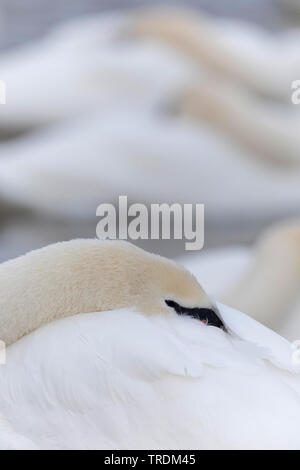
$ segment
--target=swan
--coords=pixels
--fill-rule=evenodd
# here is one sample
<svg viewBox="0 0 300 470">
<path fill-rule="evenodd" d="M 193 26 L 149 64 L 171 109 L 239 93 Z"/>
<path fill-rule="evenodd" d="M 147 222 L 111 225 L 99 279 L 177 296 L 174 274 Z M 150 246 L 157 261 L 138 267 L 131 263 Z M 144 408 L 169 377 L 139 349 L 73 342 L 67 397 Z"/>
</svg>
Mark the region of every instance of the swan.
<svg viewBox="0 0 300 470">
<path fill-rule="evenodd" d="M 235 308 L 239 309 L 273 329 L 292 340 L 300 339 L 300 322 L 298 305 L 299 301 L 300 265 L 299 251 L 300 247 L 300 225 L 299 220 L 287 221 L 286 220 L 268 228 L 258 241 L 254 253 L 253 259 L 248 268 L 237 282 L 223 295 L 222 300 Z"/>
<path fill-rule="evenodd" d="M 77 240 L 50 246 L 0 265 L 1 285 L 1 313 L 0 334 L 11 344 L 7 349 L 7 364 L 0 368 L 0 449 L 114 449 L 151 448 L 188 449 L 298 449 L 300 445 L 298 427 L 300 416 L 299 396 L 300 392 L 299 366 L 289 342 L 245 315 L 226 306 L 212 302 L 192 275 L 174 262 L 147 253 L 125 242 L 101 242 L 97 240 Z"/>
<path fill-rule="evenodd" d="M 176 263 L 158 256 L 151 255 L 129 243 L 123 242 L 78 239 L 70 242 L 63 242 L 33 251 L 26 255 L 0 264 L 1 295 L 0 300 L 0 324 L 1 340 L 9 345 L 44 324 L 64 316 L 129 307 L 133 305 L 150 314 L 157 311 L 168 312 L 169 308 L 158 294 L 163 290 L 167 295 L 167 299 L 177 301 L 176 292 L 187 308 L 197 306 L 210 307 L 210 301 L 195 279 L 183 268 L 177 267 Z M 153 283 L 146 283 L 149 277 L 153 276 Z M 157 296 L 153 295 L 155 287 Z"/>
<path fill-rule="evenodd" d="M 42 40 L 18 48 L 0 56 L 1 79 L 6 83 L 7 93 L 7 104 L 0 107 L 0 129 L 9 132 L 29 129 L 73 116 L 80 116 L 92 109 L 102 109 L 103 114 L 111 108 L 126 104 L 131 107 L 155 108 L 167 105 L 190 81 L 195 75 L 194 67 L 190 61 L 166 46 L 152 40 L 143 40 L 137 41 L 126 39 L 127 35 L 128 14 L 117 12 L 85 17 L 75 20 L 71 20 L 56 29 Z"/>
<path fill-rule="evenodd" d="M 200 68 L 194 85 L 186 89 L 177 105 L 180 112 L 208 122 L 213 126 L 256 154 L 272 164 L 299 164 L 299 133 L 300 115 L 297 107 L 288 107 L 261 99 L 262 89 L 258 96 L 254 96 L 249 89 L 243 87 L 243 80 L 262 80 L 264 89 L 269 92 L 274 81 L 282 79 L 282 74 L 287 74 L 287 67 L 282 64 L 290 58 L 285 50 L 278 59 L 278 48 L 269 37 L 269 47 L 262 47 L 263 38 L 252 38 L 245 25 L 244 40 L 237 42 L 241 50 L 237 52 L 234 39 L 237 33 L 243 36 L 243 28 L 233 26 L 225 28 L 204 17 L 195 21 L 195 16 L 184 11 L 156 9 L 137 14 L 136 27 L 139 37 L 147 37 L 167 39 L 167 45 L 173 45 L 175 51 L 181 50 L 180 45 L 200 62 Z M 282 80 L 282 91 L 286 96 L 286 101 L 291 105 L 291 83 L 298 77 L 297 70 L 292 70 L 288 79 Z M 292 46 L 294 60 L 300 74 L 300 62 L 298 56 L 298 48 Z M 243 50 L 241 45 L 246 43 L 246 49 L 252 41 L 256 53 Z M 300 42 L 300 36 L 295 40 L 295 34 L 290 37 L 290 45 Z M 240 73 L 239 81 L 234 81 L 235 75 Z M 227 73 L 222 74 L 224 67 Z M 276 73 L 277 67 L 281 73 Z"/>
<path fill-rule="evenodd" d="M 272 225 L 262 233 L 252 248 L 240 247 L 224 248 L 208 251 L 192 257 L 185 255 L 178 260 L 199 279 L 208 293 L 227 305 L 244 312 L 253 318 L 292 341 L 300 339 L 300 326 L 299 289 L 300 275 L 299 264 L 300 230 L 299 220 L 284 220 Z"/>
<path fill-rule="evenodd" d="M 165 44 L 157 38 L 149 39 L 135 35 L 135 19 L 142 29 L 144 24 L 152 21 L 148 17 L 132 12 L 132 14 L 113 13 L 74 20 L 59 28 L 39 43 L 27 46 L 0 57 L 1 78 L 6 82 L 9 98 L 6 105 L 0 107 L 0 129 L 5 131 L 26 129 L 47 124 L 100 109 L 104 116 L 114 108 L 118 111 L 123 106 L 140 109 L 160 110 L 175 107 L 179 113 L 202 119 L 271 163 L 299 164 L 299 112 L 285 111 L 272 104 L 261 102 L 228 79 L 220 80 L 220 75 L 205 62 L 198 64 L 180 51 Z M 171 24 L 180 22 L 175 11 L 171 10 L 170 17 Z M 160 12 L 157 19 L 158 24 L 167 22 L 164 14 Z M 285 92 L 290 93 L 290 81 Z"/>
<path fill-rule="evenodd" d="M 179 112 L 194 119 L 207 122 L 234 141 L 252 152 L 254 158 L 259 158 L 267 164 L 281 166 L 299 166 L 299 137 L 300 115 L 297 106 L 285 107 L 273 102 L 268 103 L 256 97 L 239 87 L 210 73 L 202 74 L 203 79 L 187 90 L 178 104 Z"/>
<path fill-rule="evenodd" d="M 133 14 L 131 30 L 133 35 L 139 37 L 148 37 L 159 39 L 190 56 L 194 60 L 214 71 L 217 75 L 228 79 L 260 95 L 281 100 L 290 103 L 290 93 L 292 81 L 299 77 L 300 71 L 299 49 L 300 35 L 298 30 L 294 30 L 276 34 L 270 34 L 253 25 L 234 20 L 212 18 L 203 12 L 168 6 L 170 7 L 159 7 L 145 8 Z"/>
<path fill-rule="evenodd" d="M 280 172 L 265 166 L 246 153 L 242 155 L 239 149 L 205 125 L 199 126 L 188 120 L 123 109 L 106 115 L 97 113 L 85 118 L 57 125 L 45 130 L 0 145 L 0 197 L 4 200 L 28 207 L 44 213 L 73 217 L 85 217 L 94 218 L 98 205 L 104 201 L 115 202 L 116 195 L 126 194 L 129 199 L 140 202 L 169 202 L 204 203 L 207 207 L 207 216 L 214 220 L 230 220 L 236 225 L 240 223 L 242 214 L 248 219 L 258 220 L 270 213 L 276 218 L 288 212 L 292 214 L 298 212 L 300 200 L 299 173 L 295 170 Z"/>
</svg>

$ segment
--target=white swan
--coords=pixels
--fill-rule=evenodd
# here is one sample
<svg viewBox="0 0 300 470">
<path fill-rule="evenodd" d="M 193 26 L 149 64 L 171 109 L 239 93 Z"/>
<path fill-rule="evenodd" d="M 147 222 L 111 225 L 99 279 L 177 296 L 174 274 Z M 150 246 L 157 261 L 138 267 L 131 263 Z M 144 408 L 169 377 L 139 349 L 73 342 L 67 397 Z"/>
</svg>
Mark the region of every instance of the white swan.
<svg viewBox="0 0 300 470">
<path fill-rule="evenodd" d="M 91 312 L 115 309 L 134 306 L 145 312 L 167 312 L 171 309 L 165 305 L 165 299 L 178 300 L 176 296 L 188 307 L 199 306 L 211 307 L 210 301 L 193 276 L 175 263 L 159 256 L 152 255 L 126 242 L 87 240 L 82 239 L 51 245 L 0 265 L 0 282 L 1 286 L 0 309 L 0 337 L 5 343 L 10 344 L 42 325 L 59 317 Z M 161 291 L 167 296 L 164 300 Z M 151 283 L 147 282 L 150 277 Z"/>
<path fill-rule="evenodd" d="M 200 124 L 204 120 L 236 142 L 253 152 L 253 157 L 259 158 L 272 165 L 300 165 L 299 152 L 298 153 L 300 139 L 299 135 L 300 115 L 297 106 L 280 106 L 274 102 L 268 103 L 257 98 L 236 85 L 225 80 L 220 80 L 220 76 L 202 73 L 202 80 L 188 90 L 181 101 L 179 109 L 186 115 L 200 120 Z"/>
<path fill-rule="evenodd" d="M 291 339 L 295 340 L 300 338 L 300 316 L 295 313 L 295 317 L 291 324 L 292 314 L 300 299 L 299 291 L 300 279 L 300 259 L 299 255 L 300 245 L 300 226 L 299 221 L 283 222 L 272 227 L 262 236 L 257 245 L 252 263 L 238 282 L 223 296 L 223 300 L 235 308 L 239 308 L 256 319 Z"/>
<path fill-rule="evenodd" d="M 78 315 L 56 321 L 37 330 L 9 347 L 7 351 L 7 365 L 0 367 L 0 411 L 4 417 L 0 422 L 0 449 L 32 448 L 53 449 L 97 449 L 168 448 L 172 449 L 269 448 L 300 448 L 298 429 L 300 417 L 300 377 L 290 344 L 271 331 L 242 314 L 220 304 L 217 311 L 194 278 L 173 262 L 146 253 L 126 243 L 82 240 L 51 246 L 0 266 L 1 274 L 8 274 L 1 288 L 9 316 L 1 314 L 0 332 L 10 341 L 48 321 L 64 315 L 72 315 L 83 309 L 88 313 L 94 308 L 117 308 L 122 305 L 137 304 L 140 311 L 127 309 Z M 210 314 L 216 322 L 208 326 L 198 320 Z M 218 327 L 221 320 L 227 331 Z M 27 325 L 22 321 L 27 316 Z"/>
<path fill-rule="evenodd" d="M 240 150 L 205 126 L 197 126 L 188 121 L 159 117 L 153 114 L 127 111 L 102 115 L 102 114 L 59 126 L 0 146 L 0 195 L 8 200 L 45 212 L 80 217 L 94 217 L 98 205 L 104 201 L 114 201 L 116 195 L 125 194 L 131 199 L 141 202 L 190 202 L 205 203 L 208 209 L 207 216 L 220 221 L 225 218 L 237 224 L 241 222 L 241 214 L 256 220 L 268 214 L 278 217 L 288 212 L 298 211 L 300 201 L 299 172 L 295 171 L 278 172 L 263 165 L 247 154 L 241 155 Z"/>
<path fill-rule="evenodd" d="M 197 22 L 186 13 L 179 16 L 172 8 L 166 16 L 160 9 L 157 13 L 133 14 L 109 14 L 74 21 L 62 27 L 41 42 L 16 51 L 0 58 L 1 77 L 6 83 L 9 96 L 6 105 L 0 107 L 0 129 L 11 130 L 38 126 L 71 116 L 87 113 L 91 110 L 101 109 L 104 116 L 111 109 L 127 106 L 131 109 L 160 109 L 177 103 L 180 112 L 203 119 L 235 140 L 272 163 L 299 163 L 298 149 L 299 145 L 299 113 L 296 109 L 287 111 L 257 99 L 238 87 L 229 73 L 222 79 L 210 62 L 201 57 L 200 63 L 181 53 L 180 48 L 173 48 L 159 41 L 161 28 L 163 35 L 173 34 L 189 44 L 197 41 L 198 29 Z M 220 37 L 217 41 L 221 50 L 213 54 L 210 48 L 208 56 L 214 61 L 215 55 L 235 73 L 241 66 L 243 78 L 249 77 L 249 68 L 254 68 L 256 78 L 258 65 L 246 64 L 244 69 L 240 63 L 241 57 L 250 55 L 241 50 L 236 60 L 224 57 L 222 50 L 224 43 Z M 203 18 L 201 25 L 210 32 L 201 39 L 214 41 L 213 26 Z M 142 34 L 136 37 L 136 29 L 150 34 L 153 28 L 154 39 L 145 39 Z M 279 74 L 274 72 L 274 66 L 267 78 L 268 90 L 272 83 L 271 77 L 278 78 Z M 284 90 L 291 99 L 291 80 L 297 78 L 296 71 Z M 267 61 L 262 59 L 264 77 Z M 228 55 L 233 47 L 230 35 Z M 280 70 L 286 72 L 286 67 L 281 65 Z M 191 33 L 193 38 L 184 38 Z M 256 47 L 261 54 L 262 47 Z M 266 50 L 263 55 L 270 56 Z"/>
<path fill-rule="evenodd" d="M 232 23 L 226 26 L 216 20 L 214 25 L 213 20 L 171 8 L 166 10 L 161 9 L 151 10 L 137 15 L 135 26 L 139 37 L 150 37 L 164 40 L 169 45 L 173 45 L 175 51 L 185 51 L 190 58 L 194 58 L 200 67 L 194 86 L 186 90 L 179 107 L 182 112 L 209 122 L 215 127 L 259 156 L 272 163 L 299 164 L 299 135 L 300 115 L 296 106 L 292 107 L 291 98 L 292 94 L 291 85 L 300 72 L 300 61 L 298 55 L 300 36 L 293 35 L 287 40 L 266 38 L 250 28 Z M 285 95 L 289 107 L 261 99 L 262 91 L 271 95 L 281 85 L 281 94 Z M 242 86 L 244 82 L 259 90 L 259 96 L 255 96 Z M 290 55 L 281 42 L 289 44 Z M 291 71 L 286 64 L 290 60 L 293 66 Z"/>
<path fill-rule="evenodd" d="M 300 35 L 298 30 L 276 34 L 269 34 L 255 26 L 234 20 L 212 18 L 202 12 L 175 7 L 158 7 L 142 10 L 133 17 L 132 30 L 140 37 L 149 37 L 161 40 L 179 50 L 187 54 L 202 65 L 206 65 L 220 77 L 226 77 L 240 84 L 261 95 L 282 99 L 290 103 L 291 82 L 299 77 L 300 71 L 299 49 Z"/>
<path fill-rule="evenodd" d="M 192 256 L 184 256 L 178 260 L 199 279 L 207 292 L 228 305 L 244 312 L 290 340 L 296 340 L 300 338 L 300 310 L 299 306 L 300 260 L 299 256 L 300 244 L 300 225 L 298 220 L 285 220 L 267 229 L 258 240 L 253 248 L 238 247 L 209 251 Z"/>
<path fill-rule="evenodd" d="M 109 13 L 71 21 L 60 27 L 41 41 L 21 47 L 0 57 L 1 80 L 5 80 L 7 91 L 7 104 L 0 107 L 0 129 L 9 130 L 25 129 L 50 123 L 56 120 L 84 113 L 92 109 L 102 109 L 104 113 L 109 109 L 122 103 L 132 107 L 150 108 L 165 105 L 185 87 L 194 75 L 194 69 L 190 62 L 168 47 L 151 40 L 137 41 L 127 39 L 128 15 L 119 13 Z"/>
</svg>

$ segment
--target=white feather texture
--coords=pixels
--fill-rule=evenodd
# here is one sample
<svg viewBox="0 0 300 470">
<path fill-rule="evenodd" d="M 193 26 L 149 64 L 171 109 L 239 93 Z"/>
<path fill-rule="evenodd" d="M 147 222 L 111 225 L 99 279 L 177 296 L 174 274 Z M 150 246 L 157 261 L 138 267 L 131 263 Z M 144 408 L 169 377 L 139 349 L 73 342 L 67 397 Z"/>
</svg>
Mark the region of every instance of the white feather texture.
<svg viewBox="0 0 300 470">
<path fill-rule="evenodd" d="M 299 448 L 300 392 L 299 374 L 294 371 L 291 359 L 292 352 L 289 343 L 249 318 L 220 305 L 220 310 L 225 321 L 235 333 L 228 334 L 214 327 L 209 327 L 196 320 L 175 315 L 147 317 L 136 312 L 127 310 L 80 315 L 57 321 L 42 328 L 9 347 L 7 353 L 7 365 L 0 368 L 0 410 L 17 433 L 43 449 L 94 449 L 167 448 L 171 449 L 268 448 Z M 12 446 L 8 432 L 7 445 L 4 437 L 1 442 L 2 448 Z"/>
<path fill-rule="evenodd" d="M 0 367 L 0 449 L 32 448 L 53 449 L 109 449 L 156 448 L 161 449 L 300 448 L 300 442 L 297 430 L 300 417 L 300 366 L 291 344 L 270 330 L 243 314 L 221 304 L 216 307 L 193 276 L 174 262 L 145 252 L 125 242 L 101 242 L 97 240 L 74 240 L 41 249 L 1 265 L 1 336 L 8 345 L 5 364 Z M 190 309 L 211 310 L 225 326 L 224 330 L 184 315 L 178 315 L 165 299 L 171 299 L 183 308 L 182 313 L 189 314 Z"/>
</svg>

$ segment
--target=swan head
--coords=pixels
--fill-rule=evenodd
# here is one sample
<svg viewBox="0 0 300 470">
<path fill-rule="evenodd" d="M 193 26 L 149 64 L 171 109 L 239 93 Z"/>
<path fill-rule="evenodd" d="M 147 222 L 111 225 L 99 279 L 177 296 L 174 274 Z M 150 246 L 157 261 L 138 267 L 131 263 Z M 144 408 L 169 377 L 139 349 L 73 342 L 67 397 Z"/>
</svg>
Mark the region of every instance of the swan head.
<svg viewBox="0 0 300 470">
<path fill-rule="evenodd" d="M 9 344 L 45 324 L 57 319 L 84 313 L 89 313 L 128 308 L 134 308 L 145 315 L 154 315 L 158 313 L 166 315 L 186 315 L 197 319 L 209 325 L 225 329 L 223 322 L 217 308 L 212 302 L 192 274 L 176 263 L 160 256 L 151 254 L 125 241 L 105 241 L 84 239 L 55 244 L 32 252 L 24 256 L 0 265 L 0 339 Z"/>
<path fill-rule="evenodd" d="M 225 329 L 217 308 L 212 302 L 193 275 L 175 262 L 160 256 L 151 254 L 127 242 L 119 241 L 80 240 L 71 242 L 69 246 L 74 248 L 81 258 L 84 252 L 85 256 L 80 273 L 81 285 L 86 285 L 85 292 L 80 293 L 81 299 L 86 298 L 86 305 L 82 305 L 83 311 L 97 311 L 112 310 L 122 308 L 134 308 L 143 313 L 151 315 L 156 313 L 186 315 L 198 319 L 207 324 Z"/>
<path fill-rule="evenodd" d="M 150 314 L 154 314 L 160 312 L 167 315 L 171 314 L 184 315 L 197 319 L 209 325 L 225 329 L 224 325 L 219 312 L 216 306 L 211 300 L 193 275 L 180 265 L 175 262 L 160 256 L 147 253 L 134 247 L 135 250 L 140 250 L 136 260 L 140 270 L 138 288 L 140 292 L 135 305 L 140 311 Z"/>
</svg>

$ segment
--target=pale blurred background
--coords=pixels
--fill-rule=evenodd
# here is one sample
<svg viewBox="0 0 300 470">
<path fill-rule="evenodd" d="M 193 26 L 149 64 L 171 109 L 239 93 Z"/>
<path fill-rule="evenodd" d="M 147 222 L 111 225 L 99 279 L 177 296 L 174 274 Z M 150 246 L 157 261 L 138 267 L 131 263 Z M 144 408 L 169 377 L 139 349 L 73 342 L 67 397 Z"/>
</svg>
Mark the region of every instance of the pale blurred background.
<svg viewBox="0 0 300 470">
<path fill-rule="evenodd" d="M 202 9 L 213 14 L 233 18 L 241 18 L 247 21 L 255 23 L 274 31 L 284 28 L 294 23 L 297 24 L 298 20 L 295 16 L 295 10 L 291 10 L 287 5 L 298 4 L 297 0 L 284 1 L 270 0 L 225 0 L 221 2 L 217 0 L 189 0 L 173 2 L 162 2 L 158 0 L 87 0 L 83 1 L 79 0 L 64 1 L 54 0 L 50 3 L 45 0 L 1 0 L 3 18 L 5 18 L 7 25 L 2 36 L 1 49 L 14 46 L 26 41 L 39 38 L 59 22 L 69 18 L 85 14 L 143 5 L 170 4 L 185 5 Z"/>
<path fill-rule="evenodd" d="M 62 2 L 55 0 L 50 3 L 42 0 L 1 0 L 1 39 L 0 48 L 7 59 L 8 54 L 29 43 L 39 44 L 39 40 L 67 20 L 74 18 L 80 19 L 82 15 L 124 10 L 135 11 L 135 7 L 161 5 L 160 1 L 113 1 L 93 0 L 84 2 L 75 0 Z M 84 220 L 74 217 L 56 217 L 55 212 L 47 214 L 42 210 L 37 213 L 30 208 L 30 204 L 24 204 L 27 208 L 22 208 L 22 201 L 14 202 L 14 198 L 5 198 L 1 203 L 0 260 L 5 260 L 34 248 L 53 242 L 78 237 L 86 237 L 95 236 L 96 217 L 89 216 Z M 211 14 L 213 18 L 226 18 L 238 21 L 242 20 L 252 25 L 256 25 L 273 34 L 284 31 L 288 28 L 297 27 L 299 23 L 297 9 L 290 8 L 293 2 L 258 0 L 241 1 L 225 0 L 221 2 L 204 0 L 195 1 L 166 3 L 182 7 L 189 6 L 197 11 Z M 294 215 L 296 211 L 292 202 L 284 205 L 284 210 L 278 214 L 271 209 L 258 213 L 240 210 L 236 225 L 236 217 L 221 210 L 218 216 L 214 211 L 210 212 L 210 204 L 207 202 L 206 236 L 205 248 L 253 242 L 258 234 L 273 221 L 284 216 Z M 173 257 L 183 253 L 183 243 L 158 242 L 142 243 L 145 248 Z M 3 146 L 1 154 L 5 154 L 5 143 L 14 142 L 14 138 L 25 131 L 17 126 L 2 127 L 0 114 L 0 124 Z M 223 198 L 221 192 L 223 188 L 215 187 L 212 180 L 211 189 L 216 195 L 220 190 L 220 207 Z M 186 202 L 206 202 L 199 190 L 199 200 L 189 200 L 188 195 Z M 99 203 L 107 199 L 107 195 L 99 193 Z M 25 86 L 24 93 L 30 97 L 31 89 Z M 137 194 L 136 201 L 145 200 L 145 196 Z M 8 85 L 8 103 L 11 99 L 9 82 Z M 40 148 L 47 148 L 47 138 Z M 173 193 L 170 200 L 177 203 Z M 22 169 L 17 166 L 15 170 L 21 173 Z M 54 186 L 48 191 L 56 191 Z M 23 66 L 26 70 L 26 57 Z M 22 154 L 22 141 L 19 150 Z M 22 61 L 22 55 L 16 60 Z M 30 153 L 30 144 L 26 151 Z M 210 126 L 214 132 L 214 124 Z M 232 184 L 236 183 L 234 176 Z M 278 186 L 278 191 L 284 190 Z M 229 136 L 230 141 L 235 139 Z M 14 75 L 18 74 L 18 68 Z M 243 147 L 240 153 L 244 153 Z M 229 172 L 226 178 L 230 178 Z M 37 61 L 37 71 L 39 66 Z"/>
</svg>

